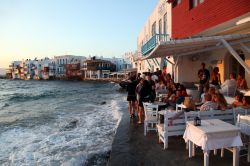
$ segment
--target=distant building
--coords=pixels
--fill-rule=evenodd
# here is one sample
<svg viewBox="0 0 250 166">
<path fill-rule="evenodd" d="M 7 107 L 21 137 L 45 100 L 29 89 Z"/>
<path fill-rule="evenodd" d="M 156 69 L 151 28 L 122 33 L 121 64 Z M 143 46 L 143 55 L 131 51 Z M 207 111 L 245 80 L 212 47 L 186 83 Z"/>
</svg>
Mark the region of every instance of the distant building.
<svg viewBox="0 0 250 166">
<path fill-rule="evenodd" d="M 114 64 L 110 61 L 100 59 L 96 59 L 95 57 L 92 58 L 84 61 L 82 69 L 84 72 L 84 77 L 87 78 L 104 78 L 109 76 L 110 72 L 114 72 L 116 69 L 116 65 Z"/>
<path fill-rule="evenodd" d="M 20 79 L 21 78 L 20 75 L 21 72 L 20 67 L 21 61 L 13 61 L 9 66 L 10 71 L 11 69 L 12 75 L 12 79 Z"/>
<path fill-rule="evenodd" d="M 115 57 L 111 58 L 103 58 L 103 60 L 107 60 L 111 62 L 116 65 L 116 70 L 114 71 L 123 71 L 131 68 L 131 67 L 130 63 L 123 58 L 118 58 Z"/>
<path fill-rule="evenodd" d="M 138 52 L 137 51 L 133 52 L 126 52 L 123 56 L 124 59 L 128 65 L 128 68 L 133 69 L 137 68 L 135 69 L 137 69 L 138 54 Z"/>
<path fill-rule="evenodd" d="M 55 56 L 54 58 L 56 66 L 56 77 L 64 77 L 66 76 L 65 65 L 68 64 L 73 64 L 80 63 L 80 64 L 82 63 L 84 59 L 86 59 L 85 57 L 81 56 L 65 55 L 61 56 Z"/>
<path fill-rule="evenodd" d="M 76 63 L 74 64 L 66 64 L 65 66 L 65 70 L 66 78 L 69 80 L 80 80 L 84 78 L 83 72 L 81 69 L 80 71 L 81 67 L 80 63 Z"/>
</svg>

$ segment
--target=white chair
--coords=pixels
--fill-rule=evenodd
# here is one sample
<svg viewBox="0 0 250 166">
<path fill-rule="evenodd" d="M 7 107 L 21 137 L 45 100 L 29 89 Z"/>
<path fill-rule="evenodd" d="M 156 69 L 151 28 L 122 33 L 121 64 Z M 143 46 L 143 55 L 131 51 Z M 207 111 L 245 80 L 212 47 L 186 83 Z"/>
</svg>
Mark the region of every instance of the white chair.
<svg viewBox="0 0 250 166">
<path fill-rule="evenodd" d="M 166 111 L 164 114 L 164 124 L 157 124 L 157 130 L 158 134 L 159 142 L 163 142 L 164 146 L 164 149 L 167 149 L 168 147 L 168 137 L 173 136 L 178 136 L 183 135 L 186 126 L 185 123 L 184 114 L 180 114 L 177 116 L 175 116 L 179 113 L 174 112 L 170 112 Z"/>
<path fill-rule="evenodd" d="M 176 104 L 176 112 L 183 111 L 184 108 L 186 108 L 185 105 L 181 104 Z"/>
<path fill-rule="evenodd" d="M 244 154 L 240 155 L 240 157 L 248 155 L 247 156 L 247 161 L 250 162 L 250 123 L 249 125 L 250 121 L 247 124 L 246 121 L 244 119 L 244 115 L 242 115 L 238 114 L 237 119 L 236 126 L 238 126 L 240 128 L 241 132 L 241 137 L 243 145 L 243 147 L 240 147 L 239 151 L 243 150 L 247 150 L 247 154 Z M 225 156 L 224 155 L 224 149 L 221 149 L 221 157 Z M 227 148 L 227 150 L 228 150 L 232 152 L 233 152 L 233 149 L 231 148 Z"/>
<path fill-rule="evenodd" d="M 167 149 L 168 147 L 168 135 L 169 137 L 168 128 L 169 118 L 171 118 L 171 116 L 169 116 L 169 115 L 165 113 L 164 116 L 164 124 L 157 124 L 157 130 L 158 134 L 159 142 L 163 142 L 164 148 L 162 149 Z"/>
<path fill-rule="evenodd" d="M 247 161 L 250 162 L 250 121 L 249 121 L 243 117 L 247 117 L 245 116 L 238 114 L 237 121 L 236 125 L 240 128 L 242 136 L 243 148 L 241 148 L 241 150 L 246 149 L 247 149 L 247 154 L 240 155 L 243 156 L 247 155 Z"/>
<path fill-rule="evenodd" d="M 185 119 L 185 123 L 187 123 L 187 121 L 193 121 L 195 117 L 200 117 L 200 112 L 198 111 L 191 111 L 189 112 L 184 112 Z"/>
<path fill-rule="evenodd" d="M 247 115 L 247 109 L 244 109 L 240 107 L 235 107 L 237 108 L 233 108 L 234 118 L 234 124 L 238 123 L 237 122 L 237 119 L 238 115 Z"/>
<path fill-rule="evenodd" d="M 204 120 L 209 119 L 214 119 L 214 110 L 209 110 L 211 111 L 200 111 L 200 117 L 203 121 L 204 118 Z"/>
<path fill-rule="evenodd" d="M 158 122 L 158 105 L 155 105 L 151 103 L 143 103 L 145 115 L 144 126 L 144 133 L 145 137 L 147 133 L 150 129 L 151 130 L 157 131 L 157 127 L 156 126 Z"/>
</svg>

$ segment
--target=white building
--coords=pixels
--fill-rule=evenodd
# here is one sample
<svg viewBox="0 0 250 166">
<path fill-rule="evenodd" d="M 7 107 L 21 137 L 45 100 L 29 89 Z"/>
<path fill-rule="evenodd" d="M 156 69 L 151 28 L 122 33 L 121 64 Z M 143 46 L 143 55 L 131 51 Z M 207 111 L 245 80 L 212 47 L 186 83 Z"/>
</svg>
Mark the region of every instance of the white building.
<svg viewBox="0 0 250 166">
<path fill-rule="evenodd" d="M 12 65 L 9 65 L 10 68 L 12 72 L 12 78 L 15 79 L 20 79 L 20 73 L 19 75 L 21 61 L 14 61 L 10 64 Z"/>
<path fill-rule="evenodd" d="M 73 64 L 80 63 L 82 67 L 83 60 L 87 59 L 86 58 L 82 56 L 66 55 L 62 55 L 64 56 L 55 56 L 54 58 L 56 66 L 56 77 L 65 77 L 65 65 L 68 64 Z"/>
<path fill-rule="evenodd" d="M 160 41 L 160 42 L 169 41 L 171 37 L 171 5 L 166 2 L 166 0 L 159 0 L 158 4 L 157 5 L 143 27 L 138 36 L 137 41 L 137 66 L 138 72 L 142 73 L 143 72 L 152 72 L 156 71 L 157 68 L 162 69 L 165 65 L 166 67 L 166 62 L 165 58 L 156 58 L 144 60 L 143 58 L 149 53 L 153 50 L 153 49 L 152 45 L 156 45 L 156 43 Z"/>
</svg>

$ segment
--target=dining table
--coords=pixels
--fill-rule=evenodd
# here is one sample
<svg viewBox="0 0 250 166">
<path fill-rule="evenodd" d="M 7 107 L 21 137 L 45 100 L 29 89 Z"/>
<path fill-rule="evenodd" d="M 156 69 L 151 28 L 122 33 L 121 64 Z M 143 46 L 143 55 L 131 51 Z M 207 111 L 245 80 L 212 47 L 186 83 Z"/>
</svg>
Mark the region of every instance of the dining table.
<svg viewBox="0 0 250 166">
<path fill-rule="evenodd" d="M 200 147 L 203 151 L 204 155 L 204 166 L 208 166 L 209 164 L 209 152 L 212 150 L 228 148 L 233 148 L 233 166 L 238 166 L 239 164 L 239 147 L 243 145 L 242 142 L 240 135 L 240 128 L 231 124 L 230 124 L 218 119 L 210 119 L 208 120 L 201 120 L 201 125 L 199 126 L 194 125 L 194 121 L 188 121 L 186 124 L 186 128 L 183 137 L 186 142 L 188 142 L 189 146 L 189 158 L 195 156 L 195 149 L 193 145 L 193 144 Z"/>
</svg>

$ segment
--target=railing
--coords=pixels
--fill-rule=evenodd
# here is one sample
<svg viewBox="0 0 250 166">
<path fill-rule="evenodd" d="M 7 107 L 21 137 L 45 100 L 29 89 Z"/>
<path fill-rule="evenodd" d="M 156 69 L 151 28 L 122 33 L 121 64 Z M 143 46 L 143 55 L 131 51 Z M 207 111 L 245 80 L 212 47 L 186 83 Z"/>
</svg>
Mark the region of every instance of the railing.
<svg viewBox="0 0 250 166">
<path fill-rule="evenodd" d="M 96 67 L 96 70 L 112 70 L 112 67 Z"/>
<path fill-rule="evenodd" d="M 157 34 L 153 36 L 152 37 L 148 42 L 147 40 L 146 44 L 143 45 L 141 49 L 142 56 L 143 55 L 145 55 L 152 51 L 160 41 L 161 42 L 169 41 L 170 39 L 168 34 Z"/>
</svg>

